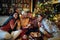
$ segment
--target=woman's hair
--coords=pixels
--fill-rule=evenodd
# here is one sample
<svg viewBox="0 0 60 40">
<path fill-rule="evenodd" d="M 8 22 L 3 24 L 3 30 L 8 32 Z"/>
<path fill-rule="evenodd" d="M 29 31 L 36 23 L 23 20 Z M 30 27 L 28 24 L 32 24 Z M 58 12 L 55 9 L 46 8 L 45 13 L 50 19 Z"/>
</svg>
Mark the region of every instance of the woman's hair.
<svg viewBox="0 0 60 40">
<path fill-rule="evenodd" d="M 16 13 L 18 14 L 18 18 L 16 19 L 20 19 L 19 16 L 18 12 L 14 12 L 13 15 Z"/>
<path fill-rule="evenodd" d="M 2 26 L 6 25 L 6 23 L 7 25 L 9 21 L 14 18 L 13 15 L 17 12 L 14 12 L 14 13 L 10 15 L 8 19 L 6 20 Z M 16 19 L 19 19 L 19 14 L 17 13 L 18 14 L 18 18 Z"/>
<path fill-rule="evenodd" d="M 40 14 L 41 17 L 45 18 L 47 16 L 44 14 Z"/>
<path fill-rule="evenodd" d="M 9 16 L 9 17 L 4 23 L 2 26 L 5 26 L 7 23 L 8 25 L 8 23 L 13 17 L 14 16 Z"/>
<path fill-rule="evenodd" d="M 18 12 L 14 12 L 11 14 L 9 15 L 12 16 L 16 13 Z"/>
</svg>

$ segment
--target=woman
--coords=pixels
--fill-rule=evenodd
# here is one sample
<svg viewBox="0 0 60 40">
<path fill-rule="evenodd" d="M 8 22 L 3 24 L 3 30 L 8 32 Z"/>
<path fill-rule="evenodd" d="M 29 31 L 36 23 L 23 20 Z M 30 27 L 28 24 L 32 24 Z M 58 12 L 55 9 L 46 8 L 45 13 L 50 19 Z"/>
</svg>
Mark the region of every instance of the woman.
<svg viewBox="0 0 60 40">
<path fill-rule="evenodd" d="M 4 25 L 0 28 L 2 30 L 9 32 L 15 28 L 17 22 L 16 21 L 18 17 L 18 13 L 14 13 L 11 19 Z"/>
<path fill-rule="evenodd" d="M 15 12 L 14 14 L 12 15 L 12 18 L 7 23 L 0 28 L 0 39 L 10 39 L 11 38 L 11 35 L 9 33 L 11 33 L 14 29 L 17 30 L 15 29 L 16 28 L 16 24 L 18 23 L 16 22 L 18 18 L 18 13 Z M 8 32 L 9 32 L 9 33 Z"/>
<path fill-rule="evenodd" d="M 59 29 L 57 28 L 56 24 L 55 24 L 46 18 L 46 16 L 42 14 L 41 13 L 39 18 L 39 29 L 47 37 L 49 38 L 53 36 L 54 37 L 55 36 L 56 37 L 55 35 L 56 35 L 57 32 L 59 32 Z M 55 34 L 55 35 L 54 34 Z"/>
</svg>

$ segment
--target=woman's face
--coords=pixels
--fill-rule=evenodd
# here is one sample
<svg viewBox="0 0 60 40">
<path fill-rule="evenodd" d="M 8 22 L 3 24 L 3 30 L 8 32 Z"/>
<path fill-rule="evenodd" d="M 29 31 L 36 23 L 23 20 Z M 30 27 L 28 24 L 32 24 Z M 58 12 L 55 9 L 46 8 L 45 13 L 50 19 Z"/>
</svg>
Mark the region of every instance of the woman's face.
<svg viewBox="0 0 60 40">
<path fill-rule="evenodd" d="M 18 18 L 18 13 L 14 13 L 13 17 L 16 19 Z"/>
<path fill-rule="evenodd" d="M 39 16 L 38 19 L 38 21 L 41 21 L 43 17 Z"/>
<path fill-rule="evenodd" d="M 30 13 L 29 13 L 26 15 L 30 18 L 32 18 L 32 14 Z"/>
</svg>

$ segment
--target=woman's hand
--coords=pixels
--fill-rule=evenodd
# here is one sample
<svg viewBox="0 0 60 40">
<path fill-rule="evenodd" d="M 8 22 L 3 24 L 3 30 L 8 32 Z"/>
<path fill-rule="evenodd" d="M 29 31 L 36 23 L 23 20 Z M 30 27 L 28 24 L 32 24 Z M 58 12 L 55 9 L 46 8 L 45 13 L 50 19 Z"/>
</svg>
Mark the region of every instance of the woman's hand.
<svg viewBox="0 0 60 40">
<path fill-rule="evenodd" d="M 44 35 L 49 38 L 53 36 L 52 35 L 46 32 L 45 33 Z"/>
<path fill-rule="evenodd" d="M 38 27 L 41 27 L 41 23 L 39 21 L 38 23 Z"/>
</svg>

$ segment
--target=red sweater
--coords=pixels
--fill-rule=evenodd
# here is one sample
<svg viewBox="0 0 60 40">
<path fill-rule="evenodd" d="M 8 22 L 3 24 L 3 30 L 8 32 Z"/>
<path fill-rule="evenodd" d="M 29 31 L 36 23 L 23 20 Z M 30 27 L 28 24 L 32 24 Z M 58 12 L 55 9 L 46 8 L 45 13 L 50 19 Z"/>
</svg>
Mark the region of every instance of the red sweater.
<svg viewBox="0 0 60 40">
<path fill-rule="evenodd" d="M 14 19 L 12 19 L 7 23 L 9 24 L 5 24 L 7 25 L 1 27 L 1 30 L 7 31 L 11 30 L 11 28 L 10 24 L 13 24 L 14 26 Z"/>
</svg>

